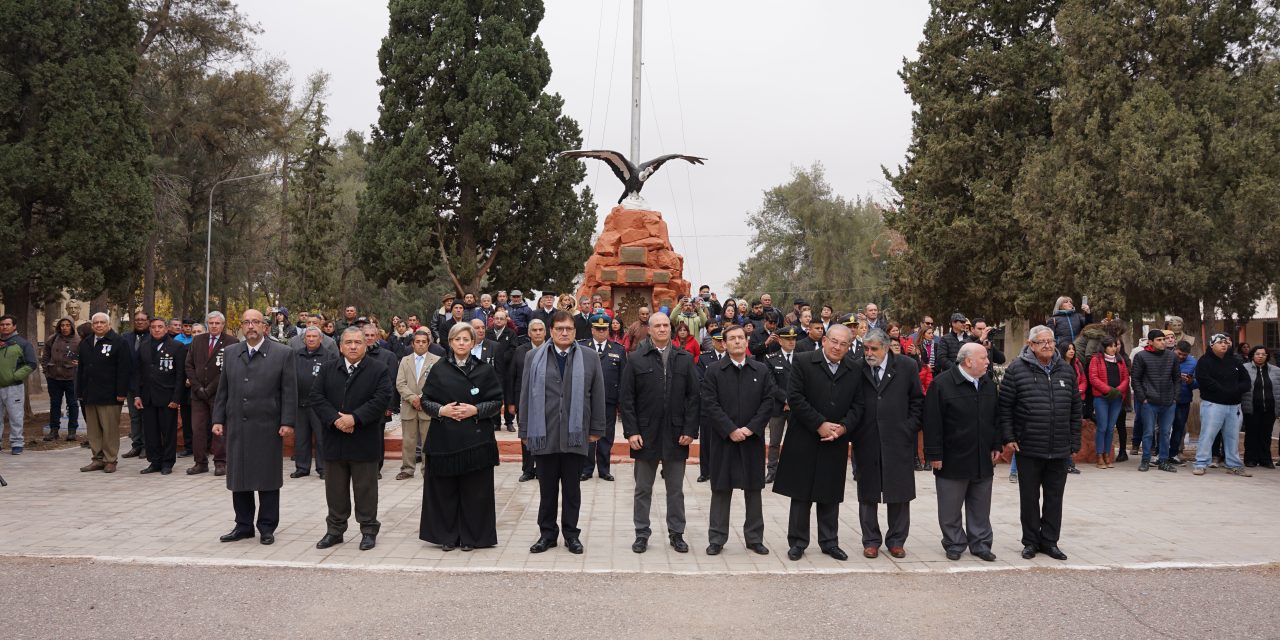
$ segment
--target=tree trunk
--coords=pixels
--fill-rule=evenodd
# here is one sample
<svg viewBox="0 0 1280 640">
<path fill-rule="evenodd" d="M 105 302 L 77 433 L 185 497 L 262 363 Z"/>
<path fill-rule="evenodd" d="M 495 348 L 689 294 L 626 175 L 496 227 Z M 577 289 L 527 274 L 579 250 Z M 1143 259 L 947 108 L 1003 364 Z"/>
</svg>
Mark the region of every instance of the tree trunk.
<svg viewBox="0 0 1280 640">
<path fill-rule="evenodd" d="M 144 256 L 144 265 L 142 299 L 142 309 L 150 316 L 154 316 L 155 306 L 156 268 L 155 262 L 157 249 L 159 241 L 159 232 L 154 230 L 148 240 Z"/>
</svg>

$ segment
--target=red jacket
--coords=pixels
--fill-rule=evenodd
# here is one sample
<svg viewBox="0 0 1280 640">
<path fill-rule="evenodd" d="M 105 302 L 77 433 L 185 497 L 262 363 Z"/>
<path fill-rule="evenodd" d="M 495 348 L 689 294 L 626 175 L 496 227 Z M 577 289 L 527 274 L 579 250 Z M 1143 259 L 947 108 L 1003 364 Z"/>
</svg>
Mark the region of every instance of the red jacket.
<svg viewBox="0 0 1280 640">
<path fill-rule="evenodd" d="M 673 340 L 678 346 L 692 355 L 695 362 L 697 361 L 701 351 L 700 346 L 696 338 L 690 335 L 683 343 L 679 342 L 678 338 L 673 338 Z"/>
<path fill-rule="evenodd" d="M 1109 386 L 1104 353 L 1098 352 L 1090 359 L 1088 380 L 1097 396 L 1105 396 L 1112 388 Z M 1127 396 L 1129 390 L 1130 378 L 1128 369 L 1122 356 L 1116 355 L 1116 362 L 1118 366 L 1120 382 L 1117 387 L 1122 397 Z"/>
</svg>

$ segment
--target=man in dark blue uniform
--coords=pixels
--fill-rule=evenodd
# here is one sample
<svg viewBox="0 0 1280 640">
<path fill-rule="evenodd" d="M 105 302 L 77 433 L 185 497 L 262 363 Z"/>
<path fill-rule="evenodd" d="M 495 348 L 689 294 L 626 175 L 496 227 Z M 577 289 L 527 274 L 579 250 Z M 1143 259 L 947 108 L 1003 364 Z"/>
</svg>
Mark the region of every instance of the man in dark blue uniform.
<svg viewBox="0 0 1280 640">
<path fill-rule="evenodd" d="M 796 353 L 798 331 L 794 325 L 788 325 L 774 334 L 781 349 L 766 356 L 765 361 L 775 381 L 775 404 L 772 415 L 768 423 L 767 457 L 765 483 L 770 484 L 774 481 L 782 443 L 790 415 L 790 409 L 787 402 L 793 358 Z"/>
<path fill-rule="evenodd" d="M 605 391 L 605 435 L 597 441 L 588 444 L 588 453 L 581 475 L 583 481 L 590 479 L 597 469 L 602 480 L 613 481 L 615 477 L 610 473 L 611 451 L 616 435 L 616 426 L 620 386 L 623 369 L 626 363 L 626 350 L 621 344 L 608 340 L 610 318 L 600 312 L 590 318 L 591 338 L 579 341 L 579 344 L 596 352 L 600 359 Z"/>
<path fill-rule="evenodd" d="M 718 328 L 710 332 L 710 339 L 712 347 L 702 352 L 697 360 L 695 368 L 700 381 L 704 378 L 708 367 L 719 360 L 728 357 L 722 334 L 722 329 Z M 710 477 L 711 438 L 700 438 L 699 445 L 699 475 L 696 482 L 707 482 Z"/>
</svg>

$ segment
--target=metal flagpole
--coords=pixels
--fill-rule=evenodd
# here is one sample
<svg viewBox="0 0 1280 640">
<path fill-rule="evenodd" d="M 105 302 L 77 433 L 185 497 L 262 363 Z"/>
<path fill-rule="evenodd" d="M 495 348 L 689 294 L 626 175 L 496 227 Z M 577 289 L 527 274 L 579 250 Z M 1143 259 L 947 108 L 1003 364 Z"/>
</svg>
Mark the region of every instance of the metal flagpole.
<svg viewBox="0 0 1280 640">
<path fill-rule="evenodd" d="M 633 45 L 632 78 L 631 133 L 630 160 L 637 165 L 641 162 L 640 156 L 641 98 L 642 48 L 643 13 L 643 0 L 633 0 Z"/>
</svg>

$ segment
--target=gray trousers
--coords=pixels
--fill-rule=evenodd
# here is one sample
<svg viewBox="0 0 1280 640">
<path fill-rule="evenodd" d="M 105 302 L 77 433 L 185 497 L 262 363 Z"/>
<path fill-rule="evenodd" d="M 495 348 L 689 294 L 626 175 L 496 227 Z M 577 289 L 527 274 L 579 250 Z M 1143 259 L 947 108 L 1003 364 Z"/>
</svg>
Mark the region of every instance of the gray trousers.
<svg viewBox="0 0 1280 640">
<path fill-rule="evenodd" d="M 935 477 L 938 505 L 938 515 L 944 551 L 962 551 L 967 548 L 974 553 L 991 550 L 993 535 L 990 518 L 992 478 L 976 481 L 961 480 Z M 962 506 L 964 519 L 962 524 Z"/>
<path fill-rule="evenodd" d="M 713 491 L 710 508 L 709 543 L 723 545 L 728 541 L 730 521 L 730 510 L 733 490 Z M 746 544 L 763 543 L 764 522 L 763 518 L 761 490 L 743 490 L 746 509 L 746 517 L 743 531 Z"/>
<path fill-rule="evenodd" d="M 882 542 L 891 549 L 905 546 L 905 542 L 909 534 L 910 522 L 910 502 L 887 503 L 888 531 L 882 536 L 878 518 L 878 511 L 879 503 L 859 501 L 859 516 L 862 533 L 862 543 L 864 548 L 874 547 L 879 548 Z"/>
<path fill-rule="evenodd" d="M 25 447 L 24 427 L 25 407 L 24 384 L 16 384 L 11 386 L 0 388 L 0 419 L 7 415 L 10 426 L 9 442 L 11 447 Z M 4 425 L 0 423 L 0 431 Z"/>
<path fill-rule="evenodd" d="M 768 439 L 767 452 L 767 464 L 766 469 L 769 471 L 775 471 L 777 467 L 782 443 L 789 420 L 789 412 L 785 412 L 782 416 L 772 417 L 767 424 Z"/>
<path fill-rule="evenodd" d="M 145 439 L 142 412 L 135 407 L 134 400 L 136 396 L 132 394 L 127 394 L 126 403 L 130 418 L 130 431 L 129 435 L 131 442 L 131 447 L 135 449 L 145 449 Z"/>
<path fill-rule="evenodd" d="M 313 456 L 317 473 L 324 473 L 323 450 L 323 428 L 313 410 L 309 407 L 301 407 L 297 408 L 296 421 L 294 428 L 294 451 L 293 460 L 298 471 L 311 472 Z"/>
<path fill-rule="evenodd" d="M 378 461 L 330 461 L 326 462 L 325 488 L 328 513 L 326 520 L 327 533 L 341 535 L 346 531 L 352 512 L 352 496 L 354 493 L 355 517 L 362 534 L 378 535 L 380 524 L 376 517 L 378 504 Z"/>
<path fill-rule="evenodd" d="M 647 538 L 651 535 L 650 520 L 653 486 L 658 473 L 659 460 L 636 459 L 633 464 L 635 482 L 633 518 L 637 537 Z M 686 461 L 678 459 L 660 461 L 665 470 L 664 479 L 666 491 L 667 515 L 666 519 L 668 534 L 683 534 L 686 522 L 683 489 Z"/>
</svg>

